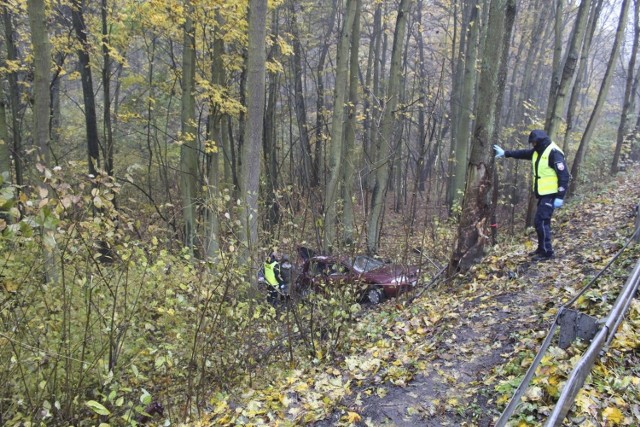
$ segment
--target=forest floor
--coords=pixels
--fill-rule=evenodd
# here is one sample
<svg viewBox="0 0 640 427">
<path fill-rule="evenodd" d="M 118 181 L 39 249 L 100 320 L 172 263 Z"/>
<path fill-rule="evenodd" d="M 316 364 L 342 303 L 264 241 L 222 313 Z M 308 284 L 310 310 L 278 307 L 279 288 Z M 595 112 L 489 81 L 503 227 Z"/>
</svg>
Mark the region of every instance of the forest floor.
<svg viewBox="0 0 640 427">
<path fill-rule="evenodd" d="M 377 426 L 492 426 L 509 400 L 544 339 L 560 307 L 569 300 L 611 260 L 634 233 L 635 208 L 640 201 L 640 171 L 634 170 L 620 175 L 603 191 L 590 197 L 574 198 L 553 215 L 555 259 L 534 263 L 526 254 L 534 249 L 535 233 L 493 246 L 483 261 L 466 274 L 438 284 L 411 301 L 391 301 L 367 310 L 349 335 L 349 352 L 328 363 L 321 362 L 312 367 L 296 370 L 274 380 L 269 390 L 253 390 L 244 394 L 244 401 L 234 404 L 235 416 L 221 409 L 208 422 L 245 422 L 256 425 Z M 631 337 L 623 346 L 614 342 L 605 359 L 606 368 L 594 368 L 623 381 L 627 386 L 611 391 L 606 380 L 599 386 L 589 385 L 600 378 L 594 375 L 587 382 L 588 396 L 570 416 L 573 422 L 585 425 L 637 425 L 640 414 L 640 317 L 638 304 L 634 302 L 624 336 Z M 554 346 L 549 350 L 557 360 L 543 362 L 544 379 L 535 379 L 511 425 L 539 425 L 552 408 L 564 381 L 585 345 L 564 351 Z M 617 269 L 609 275 L 600 294 L 594 291 L 580 301 L 588 312 L 590 305 L 609 307 L 637 260 L 640 245 L 636 244 L 617 264 Z"/>
</svg>

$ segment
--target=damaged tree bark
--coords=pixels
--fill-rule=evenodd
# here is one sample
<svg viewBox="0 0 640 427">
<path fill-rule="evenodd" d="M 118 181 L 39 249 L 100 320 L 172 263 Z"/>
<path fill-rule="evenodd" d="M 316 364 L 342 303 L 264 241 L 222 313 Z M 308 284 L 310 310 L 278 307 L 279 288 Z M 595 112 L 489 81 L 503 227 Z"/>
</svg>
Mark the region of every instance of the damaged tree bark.
<svg viewBox="0 0 640 427">
<path fill-rule="evenodd" d="M 473 136 L 471 154 L 467 170 L 467 179 L 458 230 L 457 242 L 449 264 L 448 273 L 452 275 L 459 271 L 465 271 L 482 258 L 485 246 L 491 239 L 490 225 L 495 207 L 492 202 L 493 177 L 495 164 L 491 138 L 495 122 L 496 103 L 500 86 L 498 80 L 501 59 L 502 45 L 505 41 L 503 36 L 508 27 L 513 24 L 515 13 L 515 0 L 491 0 L 488 24 L 481 71 L 478 97 L 481 101 L 477 105 L 475 114 L 477 118 Z"/>
</svg>

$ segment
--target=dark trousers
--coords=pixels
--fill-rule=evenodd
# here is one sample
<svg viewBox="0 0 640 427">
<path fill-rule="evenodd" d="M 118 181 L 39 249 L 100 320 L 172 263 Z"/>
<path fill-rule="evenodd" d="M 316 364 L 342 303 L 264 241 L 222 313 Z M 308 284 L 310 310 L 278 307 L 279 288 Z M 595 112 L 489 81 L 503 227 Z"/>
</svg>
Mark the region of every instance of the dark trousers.
<svg viewBox="0 0 640 427">
<path fill-rule="evenodd" d="M 551 220 L 554 210 L 553 203 L 556 196 L 550 196 L 541 196 L 538 200 L 537 209 L 534 220 L 535 229 L 537 233 L 538 241 L 538 250 L 541 254 L 549 256 L 553 254 L 553 251 L 551 239 Z"/>
</svg>

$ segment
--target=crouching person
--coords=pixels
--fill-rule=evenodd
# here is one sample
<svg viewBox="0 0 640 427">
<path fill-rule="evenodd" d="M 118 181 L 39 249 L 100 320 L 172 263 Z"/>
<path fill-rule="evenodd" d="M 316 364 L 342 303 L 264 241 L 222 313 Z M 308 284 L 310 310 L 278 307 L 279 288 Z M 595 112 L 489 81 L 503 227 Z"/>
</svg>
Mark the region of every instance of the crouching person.
<svg viewBox="0 0 640 427">
<path fill-rule="evenodd" d="M 279 256 L 277 252 L 272 252 L 269 257 L 265 260 L 264 267 L 264 278 L 266 282 L 268 291 L 267 300 L 270 304 L 275 305 L 279 298 L 281 286 L 285 283 L 284 279 L 282 276 L 282 269 L 279 260 Z"/>
</svg>

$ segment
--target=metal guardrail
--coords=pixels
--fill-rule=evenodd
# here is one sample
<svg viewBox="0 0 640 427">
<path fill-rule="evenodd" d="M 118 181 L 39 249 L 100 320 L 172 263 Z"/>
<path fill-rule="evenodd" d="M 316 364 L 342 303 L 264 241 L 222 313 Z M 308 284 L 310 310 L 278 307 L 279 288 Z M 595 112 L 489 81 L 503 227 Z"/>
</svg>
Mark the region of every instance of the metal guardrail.
<svg viewBox="0 0 640 427">
<path fill-rule="evenodd" d="M 611 312 L 605 324 L 592 341 L 591 344 L 570 375 L 564 387 L 553 411 L 546 423 L 545 426 L 549 427 L 554 426 L 560 426 L 571 408 L 576 397 L 583 385 L 593 366 L 600 355 L 602 350 L 609 345 L 615 334 L 627 311 L 631 301 L 635 294 L 640 283 L 640 261 L 638 261 L 632 273 L 627 280 L 613 307 Z"/>
<path fill-rule="evenodd" d="M 602 350 L 608 346 L 614 337 L 618 327 L 624 318 L 632 299 L 636 293 L 640 283 L 640 261 L 638 261 L 615 302 L 612 309 L 603 326 L 594 337 L 589 347 L 572 372 L 565 385 L 551 415 L 547 420 L 545 427 L 560 426 L 574 402 L 575 398 L 582 387 L 593 366 L 600 355 Z M 631 238 L 596 277 L 566 305 L 560 309 L 541 347 L 514 394 L 495 425 L 497 427 L 504 427 L 515 410 L 531 381 L 537 368 L 548 348 L 559 324 L 559 318 L 565 309 L 576 301 L 611 265 L 621 254 L 631 242 L 640 240 L 640 205 L 638 205 L 637 213 L 638 217 L 635 230 Z"/>
</svg>

